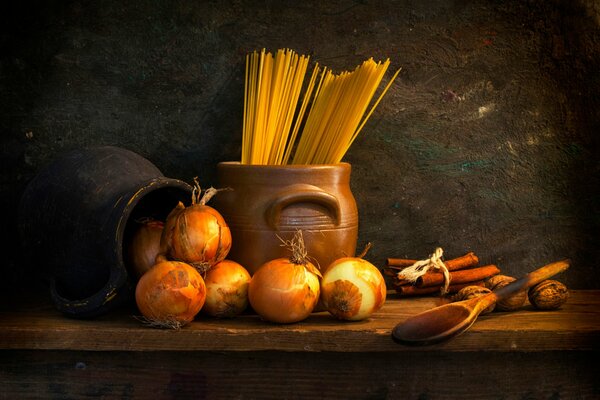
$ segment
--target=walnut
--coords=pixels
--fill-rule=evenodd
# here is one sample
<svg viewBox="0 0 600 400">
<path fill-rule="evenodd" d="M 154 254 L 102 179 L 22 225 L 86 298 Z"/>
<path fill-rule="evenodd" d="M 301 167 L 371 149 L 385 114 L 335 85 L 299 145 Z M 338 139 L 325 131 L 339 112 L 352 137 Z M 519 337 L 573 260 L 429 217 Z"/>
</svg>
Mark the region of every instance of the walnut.
<svg viewBox="0 0 600 400">
<path fill-rule="evenodd" d="M 485 287 L 481 286 L 472 285 L 464 287 L 460 290 L 453 296 L 452 301 L 459 301 L 471 299 L 471 298 L 478 297 L 488 294 L 492 292 L 491 290 Z M 495 304 L 493 304 L 484 310 L 480 314 L 486 314 L 493 311 L 495 307 Z"/>
<path fill-rule="evenodd" d="M 569 296 L 569 292 L 566 286 L 561 282 L 554 280 L 546 280 L 529 289 L 528 296 L 530 303 L 536 308 L 542 310 L 550 310 L 557 309 L 566 302 Z"/>
<path fill-rule="evenodd" d="M 523 290 L 505 299 L 498 301 L 495 308 L 496 311 L 513 311 L 523 307 L 527 299 L 527 291 Z M 489 278 L 485 281 L 485 287 L 493 291 L 501 288 L 517 280 L 513 277 L 502 275 L 496 275 Z"/>
</svg>

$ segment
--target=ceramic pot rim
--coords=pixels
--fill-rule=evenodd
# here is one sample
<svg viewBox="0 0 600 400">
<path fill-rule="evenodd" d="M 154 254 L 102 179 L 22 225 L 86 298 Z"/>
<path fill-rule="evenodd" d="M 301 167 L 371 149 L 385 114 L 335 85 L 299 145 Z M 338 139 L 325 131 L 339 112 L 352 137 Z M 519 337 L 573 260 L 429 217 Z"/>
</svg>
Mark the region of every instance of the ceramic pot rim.
<svg viewBox="0 0 600 400">
<path fill-rule="evenodd" d="M 351 168 L 351 164 L 346 162 L 342 162 L 335 164 L 298 164 L 278 165 L 256 164 L 243 164 L 238 161 L 225 161 L 217 163 L 219 167 L 234 168 L 252 169 L 287 170 L 311 170 L 342 169 Z"/>
</svg>

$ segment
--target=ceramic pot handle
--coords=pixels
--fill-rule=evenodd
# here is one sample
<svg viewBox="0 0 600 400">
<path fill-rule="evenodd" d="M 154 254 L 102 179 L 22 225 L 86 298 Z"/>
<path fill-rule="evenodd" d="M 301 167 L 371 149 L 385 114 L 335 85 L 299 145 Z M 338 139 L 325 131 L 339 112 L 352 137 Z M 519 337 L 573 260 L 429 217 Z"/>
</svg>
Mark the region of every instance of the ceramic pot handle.
<svg viewBox="0 0 600 400">
<path fill-rule="evenodd" d="M 273 229 L 278 229 L 282 210 L 295 203 L 314 203 L 325 207 L 333 218 L 334 224 L 339 225 L 341 217 L 341 211 L 339 201 L 334 195 L 330 194 L 315 186 L 307 184 L 295 184 L 289 186 L 283 191 L 276 194 L 273 200 L 266 210 L 265 215 L 267 224 Z"/>
</svg>

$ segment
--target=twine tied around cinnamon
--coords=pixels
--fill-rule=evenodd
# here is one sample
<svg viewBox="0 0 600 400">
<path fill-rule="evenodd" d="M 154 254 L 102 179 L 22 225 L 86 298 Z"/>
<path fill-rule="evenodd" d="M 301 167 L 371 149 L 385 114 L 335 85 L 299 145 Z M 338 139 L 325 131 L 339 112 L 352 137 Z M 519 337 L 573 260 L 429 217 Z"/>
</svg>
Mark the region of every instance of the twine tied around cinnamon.
<svg viewBox="0 0 600 400">
<path fill-rule="evenodd" d="M 397 276 L 410 282 L 413 283 L 421 276 L 425 274 L 430 269 L 436 269 L 441 271 L 444 277 L 444 283 L 440 293 L 443 295 L 447 294 L 450 283 L 450 274 L 448 269 L 441 259 L 443 255 L 443 248 L 437 247 L 431 256 L 427 259 L 417 261 L 412 265 L 399 272 Z"/>
</svg>

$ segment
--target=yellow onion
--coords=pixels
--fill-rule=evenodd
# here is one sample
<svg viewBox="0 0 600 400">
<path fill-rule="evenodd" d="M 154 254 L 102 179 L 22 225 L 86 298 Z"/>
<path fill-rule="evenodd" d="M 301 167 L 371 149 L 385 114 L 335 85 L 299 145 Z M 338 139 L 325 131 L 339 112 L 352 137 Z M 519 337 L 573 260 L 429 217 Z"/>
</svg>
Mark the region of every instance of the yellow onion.
<svg viewBox="0 0 600 400">
<path fill-rule="evenodd" d="M 154 326 L 178 328 L 191 322 L 201 309 L 204 304 L 206 295 L 206 288 L 203 278 L 195 268 L 185 263 L 174 261 L 164 261 L 158 263 L 143 275 L 137 283 L 135 297 L 138 308 L 147 323 Z"/>
<path fill-rule="evenodd" d="M 231 248 L 232 241 L 230 229 L 224 219 L 218 211 L 205 204 L 218 190 L 210 188 L 200 200 L 200 189 L 196 182 L 196 187 L 192 196 L 192 205 L 186 208 L 181 201 L 168 215 L 161 240 L 161 253 L 169 259 L 185 262 L 190 264 L 204 272 L 217 263 L 225 259 Z"/>
<path fill-rule="evenodd" d="M 206 300 L 202 312 L 214 317 L 232 317 L 240 314 L 248 307 L 248 288 L 251 277 L 249 273 L 243 266 L 236 262 L 229 260 L 223 260 L 212 267 L 206 274 L 204 278 L 206 286 Z"/>
<path fill-rule="evenodd" d="M 288 243 L 293 250 L 292 256 L 288 258 L 279 258 L 266 262 L 253 275 L 248 290 L 249 302 L 255 312 L 265 320 L 278 323 L 291 323 L 300 321 L 305 319 L 311 314 L 317 303 L 320 291 L 319 280 L 320 273 L 314 265 L 307 260 L 301 233 Z"/>
<path fill-rule="evenodd" d="M 327 267 L 321 282 L 321 300 L 325 309 L 338 319 L 355 321 L 367 318 L 383 306 L 386 298 L 386 288 L 385 281 L 380 271 L 371 263 L 361 258 L 353 257 L 344 257 L 335 261 Z"/>
<path fill-rule="evenodd" d="M 156 258 L 160 251 L 160 243 L 164 225 L 163 221 L 150 220 L 141 222 L 133 234 L 126 251 L 129 263 L 129 269 L 137 280 L 156 263 Z"/>
</svg>

